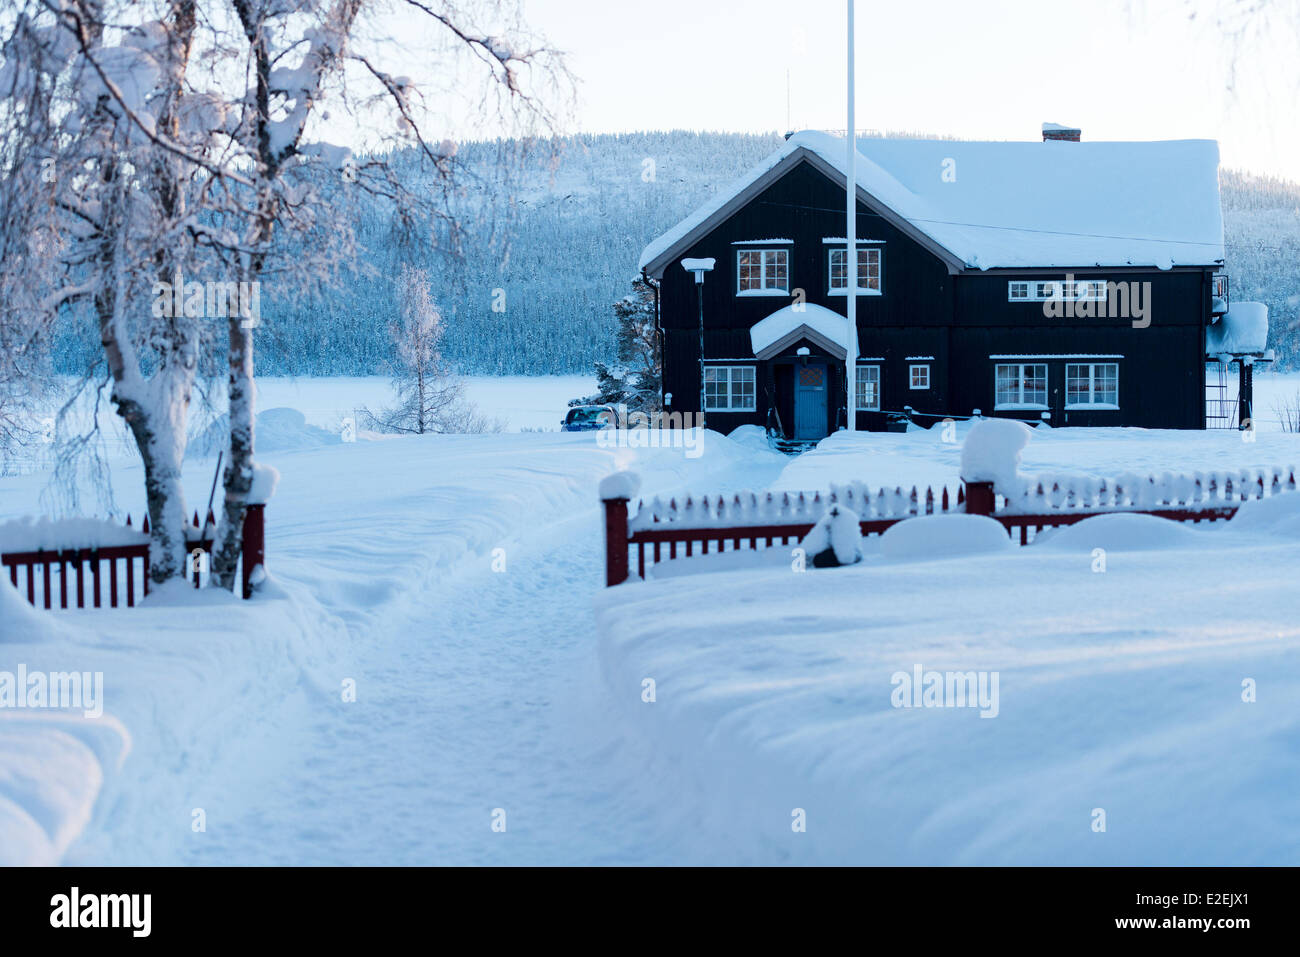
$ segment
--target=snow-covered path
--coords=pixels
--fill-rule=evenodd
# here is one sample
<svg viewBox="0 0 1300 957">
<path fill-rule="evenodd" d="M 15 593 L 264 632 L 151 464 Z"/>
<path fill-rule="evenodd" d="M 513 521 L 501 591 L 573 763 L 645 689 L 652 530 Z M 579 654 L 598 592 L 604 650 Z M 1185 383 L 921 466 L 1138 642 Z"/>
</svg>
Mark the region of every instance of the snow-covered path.
<svg viewBox="0 0 1300 957">
<path fill-rule="evenodd" d="M 592 599 L 604 576 L 599 512 L 590 489 L 578 514 L 531 529 L 505 544 L 505 572 L 495 572 L 484 555 L 427 565 L 413 597 L 400 587 L 375 609 L 359 613 L 352 595 L 334 595 L 353 642 L 348 656 L 315 668 L 314 680 L 278 703 L 264 701 L 259 739 L 211 772 L 200 797 L 209 821 L 206 834 L 171 845 L 175 863 L 226 865 L 668 863 L 704 862 L 718 841 L 700 841 L 688 784 L 671 768 L 656 765 L 652 741 L 624 734 L 597 666 Z M 784 462 L 774 455 L 738 465 L 726 454 L 709 463 L 685 463 L 679 460 L 660 469 L 660 491 L 674 491 L 681 476 L 719 490 L 774 479 Z M 541 483 L 539 457 L 515 455 L 513 468 L 493 461 L 473 485 Z M 419 511 L 407 519 L 408 535 L 434 534 L 443 523 L 488 521 L 463 500 L 459 515 Z M 100 846 L 107 861 L 156 861 L 159 850 L 112 838 Z M 312 577 L 304 555 L 281 555 L 282 578 Z M 381 526 L 362 550 L 383 542 L 397 559 L 406 545 Z M 357 701 L 345 704 L 340 690 L 346 679 L 356 680 Z M 505 811 L 505 832 L 492 829 L 496 808 Z M 439 497 L 438 480 L 426 479 L 424 494 Z M 84 848 L 77 858 L 91 864 L 99 854 Z M 326 524 L 317 534 L 338 539 L 340 532 Z M 315 686 L 340 688 L 331 700 Z M 316 588 L 332 571 L 318 567 Z M 485 495 L 480 508 L 501 504 Z"/>
</svg>

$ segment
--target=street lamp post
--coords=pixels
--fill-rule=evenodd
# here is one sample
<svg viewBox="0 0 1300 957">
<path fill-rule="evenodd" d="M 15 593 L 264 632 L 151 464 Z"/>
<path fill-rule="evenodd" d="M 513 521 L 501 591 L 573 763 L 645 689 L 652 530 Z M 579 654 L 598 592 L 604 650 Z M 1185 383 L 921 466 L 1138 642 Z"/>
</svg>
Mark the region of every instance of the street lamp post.
<svg viewBox="0 0 1300 957">
<path fill-rule="evenodd" d="M 716 259 L 687 259 L 682 260 L 682 265 L 685 270 L 694 274 L 699 306 L 699 364 L 700 386 L 700 428 L 704 429 L 706 422 L 705 356 L 704 351 L 704 306 L 703 293 L 704 275 L 714 270 Z"/>
</svg>

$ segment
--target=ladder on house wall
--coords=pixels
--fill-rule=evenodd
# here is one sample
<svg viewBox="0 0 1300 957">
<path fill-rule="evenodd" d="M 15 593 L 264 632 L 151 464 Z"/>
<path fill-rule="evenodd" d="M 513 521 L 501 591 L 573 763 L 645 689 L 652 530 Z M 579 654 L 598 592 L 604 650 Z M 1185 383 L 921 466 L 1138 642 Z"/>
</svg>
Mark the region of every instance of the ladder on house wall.
<svg viewBox="0 0 1300 957">
<path fill-rule="evenodd" d="M 1229 395 L 1229 363 L 1213 362 L 1214 369 L 1207 369 L 1206 382 L 1206 429 L 1238 429 L 1238 397 L 1234 388 Z"/>
</svg>

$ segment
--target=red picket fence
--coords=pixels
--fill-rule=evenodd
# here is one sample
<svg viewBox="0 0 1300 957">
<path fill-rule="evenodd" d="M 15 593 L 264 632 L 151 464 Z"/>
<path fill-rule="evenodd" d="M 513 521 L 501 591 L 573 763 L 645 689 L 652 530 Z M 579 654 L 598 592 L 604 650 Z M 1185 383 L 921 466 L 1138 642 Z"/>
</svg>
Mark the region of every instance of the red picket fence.
<svg viewBox="0 0 1300 957">
<path fill-rule="evenodd" d="M 832 489 L 824 498 L 821 493 L 746 493 L 724 496 L 686 497 L 679 507 L 678 500 L 639 502 L 636 517 L 629 522 L 629 499 L 605 499 L 606 586 L 626 582 L 630 572 L 630 549 L 636 549 L 637 575 L 644 580 L 647 566 L 677 559 L 680 545 L 685 557 L 692 557 L 697 544 L 702 555 L 729 551 L 756 550 L 802 540 L 830 505 L 839 502 L 863 518 L 860 525 L 863 536 L 880 535 L 898 522 L 917 516 L 964 511 L 966 490 L 959 486 L 954 494 L 943 486 L 937 496 L 933 488 L 927 488 L 923 496 L 915 486 L 907 493 L 899 486 L 892 490 L 882 489 L 874 497 L 860 485 Z"/>
<path fill-rule="evenodd" d="M 880 535 L 899 522 L 926 515 L 960 513 L 989 516 L 1000 522 L 1019 545 L 1028 545 L 1044 529 L 1071 525 L 1097 515 L 1123 513 L 1152 515 L 1179 522 L 1214 522 L 1233 518 L 1243 502 L 1297 490 L 1296 467 L 1259 472 L 1099 480 L 1079 476 L 1029 480 L 1023 488 L 1004 495 L 988 482 L 963 482 L 953 496 L 945 486 L 937 497 L 933 489 L 881 490 L 874 496 L 861 484 L 833 488 L 827 493 L 751 493 L 683 499 L 639 501 L 635 515 L 629 518 L 629 498 L 605 498 L 606 586 L 621 584 L 630 578 L 634 549 L 637 577 L 644 579 L 649 566 L 693 555 L 697 545 L 701 554 L 769 548 L 803 540 L 830 505 L 840 503 L 860 516 L 863 537 Z"/>
<path fill-rule="evenodd" d="M 1244 472 L 1187 475 L 1133 476 L 1109 480 L 1095 480 L 1085 477 L 1031 478 L 1022 488 L 1005 496 L 989 483 L 967 483 L 967 513 L 991 516 L 1001 522 L 1021 545 L 1030 544 L 1037 533 L 1046 529 L 1071 525 L 1095 515 L 1125 513 L 1152 515 L 1174 521 L 1197 523 L 1230 520 L 1245 502 L 1297 490 L 1296 466 Z"/>
<path fill-rule="evenodd" d="M 137 543 L 93 548 L 42 548 L 32 551 L 0 554 L 0 568 L 8 569 L 9 581 L 35 606 L 53 609 L 85 608 L 88 592 L 92 608 L 102 608 L 106 595 L 109 608 L 132 607 L 149 594 L 149 520 L 146 515 L 140 533 L 144 540 Z M 254 570 L 265 563 L 264 505 L 249 505 L 245 515 L 241 564 L 242 596 L 246 599 L 252 598 Z M 186 551 L 211 555 L 216 520 L 209 510 L 206 522 L 200 525 L 197 511 L 186 533 Z M 195 555 L 192 579 L 195 589 L 201 586 L 201 563 Z M 125 528 L 132 528 L 132 518 L 128 516 Z"/>
</svg>

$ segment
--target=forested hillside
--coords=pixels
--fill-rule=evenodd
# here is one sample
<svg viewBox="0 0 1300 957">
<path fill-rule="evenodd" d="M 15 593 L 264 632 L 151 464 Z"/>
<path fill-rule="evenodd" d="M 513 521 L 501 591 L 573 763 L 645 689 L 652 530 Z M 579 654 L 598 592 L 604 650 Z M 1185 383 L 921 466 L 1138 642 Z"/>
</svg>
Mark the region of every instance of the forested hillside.
<svg viewBox="0 0 1300 957">
<path fill-rule="evenodd" d="M 467 227 L 463 248 L 455 255 L 432 236 L 397 228 L 381 202 L 346 190 L 338 198 L 354 207 L 358 239 L 365 246 L 358 269 L 346 271 L 328 295 L 308 297 L 267 284 L 263 291 L 264 326 L 259 335 L 258 368 L 264 374 L 330 375 L 383 373 L 391 350 L 387 329 L 394 316 L 393 280 L 403 260 L 428 267 L 447 321 L 446 358 L 464 374 L 540 374 L 590 371 L 593 361 L 612 359 L 614 346 L 613 302 L 627 293 L 642 247 L 781 144 L 781 136 L 676 132 L 571 137 L 554 158 L 537 152 L 513 173 L 503 172 L 503 144 L 473 143 L 460 146 L 465 188 L 454 211 Z M 1222 188 L 1232 298 L 1266 301 L 1273 312 L 1273 339 L 1284 367 L 1296 367 L 1300 354 L 1300 185 L 1225 169 Z M 86 339 L 67 337 L 60 364 L 78 367 L 94 355 L 80 353 Z"/>
</svg>

